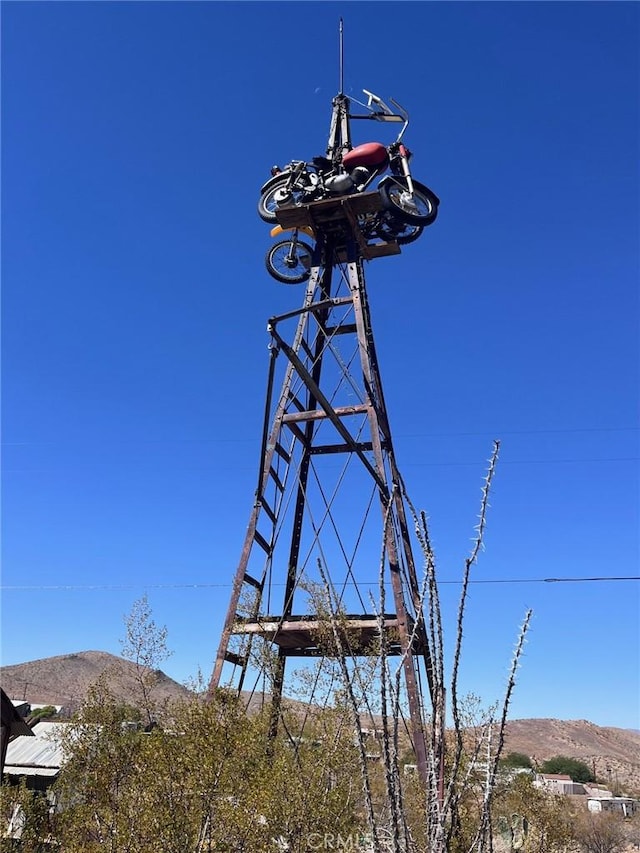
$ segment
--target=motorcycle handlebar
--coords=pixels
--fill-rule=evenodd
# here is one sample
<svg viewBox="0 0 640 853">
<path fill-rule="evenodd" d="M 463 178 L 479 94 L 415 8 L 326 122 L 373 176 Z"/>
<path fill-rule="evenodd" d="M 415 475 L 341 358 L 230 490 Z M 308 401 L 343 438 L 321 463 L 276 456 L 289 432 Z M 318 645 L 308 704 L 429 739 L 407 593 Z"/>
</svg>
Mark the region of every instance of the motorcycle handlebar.
<svg viewBox="0 0 640 853">
<path fill-rule="evenodd" d="M 396 141 L 399 141 L 403 135 L 409 123 L 409 116 L 406 110 L 396 101 L 392 98 L 388 98 L 394 106 L 396 111 L 392 109 L 378 96 L 367 90 L 363 89 L 364 94 L 368 96 L 366 107 L 372 113 L 368 116 L 359 116 L 356 118 L 368 118 L 385 122 L 404 122 L 403 127 L 399 133 Z M 379 109 L 377 112 L 373 107 L 374 103 Z"/>
</svg>

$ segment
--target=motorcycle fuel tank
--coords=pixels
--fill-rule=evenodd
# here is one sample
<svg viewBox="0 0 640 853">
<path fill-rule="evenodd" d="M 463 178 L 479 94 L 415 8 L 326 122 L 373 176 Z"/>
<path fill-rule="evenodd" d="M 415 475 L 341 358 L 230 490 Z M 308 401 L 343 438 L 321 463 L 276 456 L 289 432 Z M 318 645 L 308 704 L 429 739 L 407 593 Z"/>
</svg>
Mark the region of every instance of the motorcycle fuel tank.
<svg viewBox="0 0 640 853">
<path fill-rule="evenodd" d="M 345 168 L 349 170 L 361 165 L 378 168 L 384 165 L 388 162 L 388 155 L 386 147 L 380 143 L 373 142 L 359 145 L 344 155 L 342 162 Z"/>
</svg>

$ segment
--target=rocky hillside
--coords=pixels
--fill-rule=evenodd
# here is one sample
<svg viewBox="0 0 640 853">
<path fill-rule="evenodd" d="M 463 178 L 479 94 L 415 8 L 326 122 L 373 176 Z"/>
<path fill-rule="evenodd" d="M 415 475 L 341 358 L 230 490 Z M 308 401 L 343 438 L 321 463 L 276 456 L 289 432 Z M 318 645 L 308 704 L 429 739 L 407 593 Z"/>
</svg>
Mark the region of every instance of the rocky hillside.
<svg viewBox="0 0 640 853">
<path fill-rule="evenodd" d="M 136 668 L 134 664 L 114 655 L 98 651 L 85 651 L 72 654 L 56 656 L 0 668 L 0 684 L 10 698 L 40 704 L 62 705 L 68 711 L 75 710 L 86 696 L 89 688 L 101 675 L 106 674 L 110 689 L 119 700 L 134 704 L 136 693 Z M 190 693 L 187 689 L 158 669 L 155 674 L 154 699 L 160 702 L 170 699 L 184 697 Z"/>
<path fill-rule="evenodd" d="M 583 761 L 595 771 L 594 775 L 608 786 L 640 794 L 640 731 L 597 726 L 585 720 L 567 721 L 552 719 L 524 719 L 508 721 L 504 753 L 521 751 L 537 763 L 557 755 L 565 755 Z M 111 691 L 122 701 L 134 704 L 136 695 L 135 666 L 122 658 L 100 651 L 85 651 L 73 654 L 57 656 L 0 668 L 0 682 L 5 692 L 13 699 L 46 704 L 62 705 L 69 710 L 75 709 L 86 696 L 89 687 L 101 674 L 106 673 Z M 186 688 L 158 669 L 154 697 L 158 702 L 190 695 Z"/>
<path fill-rule="evenodd" d="M 535 765 L 557 755 L 563 755 L 581 760 L 590 767 L 598 780 L 604 782 L 610 788 L 622 787 L 640 793 L 640 731 L 598 726 L 585 720 L 566 721 L 553 719 L 523 719 L 508 721 L 504 753 L 520 752 L 529 756 Z"/>
</svg>

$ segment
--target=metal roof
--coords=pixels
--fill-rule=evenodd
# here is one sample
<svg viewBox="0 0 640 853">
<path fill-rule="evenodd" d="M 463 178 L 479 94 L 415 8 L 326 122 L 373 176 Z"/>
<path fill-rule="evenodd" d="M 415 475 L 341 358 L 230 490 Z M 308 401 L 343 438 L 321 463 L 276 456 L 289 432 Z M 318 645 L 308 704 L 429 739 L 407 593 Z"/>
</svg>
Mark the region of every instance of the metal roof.
<svg viewBox="0 0 640 853">
<path fill-rule="evenodd" d="M 35 724 L 32 730 L 34 737 L 21 735 L 8 744 L 4 772 L 11 775 L 40 775 L 47 776 L 54 775 L 59 771 L 63 758 L 63 752 L 59 742 L 59 735 L 69 723 L 49 721 L 42 721 Z"/>
<path fill-rule="evenodd" d="M 28 776 L 53 778 L 58 775 L 60 768 L 46 768 L 38 766 L 31 766 L 6 764 L 3 772 L 5 775 L 16 776 Z"/>
</svg>

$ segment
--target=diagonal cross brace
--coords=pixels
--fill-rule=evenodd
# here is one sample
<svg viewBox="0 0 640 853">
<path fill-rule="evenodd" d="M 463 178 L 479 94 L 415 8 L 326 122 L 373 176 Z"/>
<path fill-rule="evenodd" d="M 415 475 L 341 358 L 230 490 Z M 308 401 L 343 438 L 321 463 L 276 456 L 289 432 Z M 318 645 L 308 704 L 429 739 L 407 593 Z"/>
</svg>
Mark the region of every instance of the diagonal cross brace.
<svg viewBox="0 0 640 853">
<path fill-rule="evenodd" d="M 271 329 L 271 333 L 276 339 L 281 349 L 293 365 L 325 413 L 327 417 L 333 424 L 351 450 L 355 453 L 374 479 L 385 501 L 389 500 L 389 492 L 385 482 L 366 456 L 356 441 L 337 415 L 334 409 L 293 349 L 283 339 L 275 329 Z"/>
</svg>

